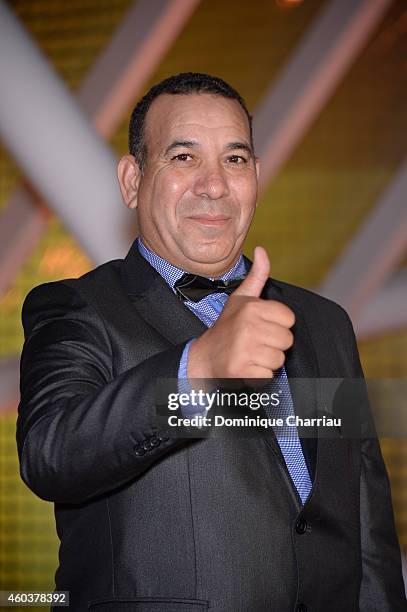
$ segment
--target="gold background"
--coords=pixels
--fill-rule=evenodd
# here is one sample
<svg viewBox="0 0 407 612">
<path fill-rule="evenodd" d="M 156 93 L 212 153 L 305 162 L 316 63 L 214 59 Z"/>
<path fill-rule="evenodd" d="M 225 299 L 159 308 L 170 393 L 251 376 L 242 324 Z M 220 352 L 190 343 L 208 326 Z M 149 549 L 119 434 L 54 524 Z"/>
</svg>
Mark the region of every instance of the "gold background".
<svg viewBox="0 0 407 612">
<path fill-rule="evenodd" d="M 264 245 L 269 251 L 273 276 L 307 287 L 318 285 L 366 217 L 402 162 L 405 151 L 407 92 L 407 12 L 404 0 L 394 3 L 360 55 L 278 176 L 264 193 L 247 243 L 246 253 L 250 256 L 256 243 Z M 273 0 L 238 1 L 203 0 L 179 37 L 145 88 L 168 75 L 183 71 L 204 71 L 227 79 L 245 98 L 250 110 L 254 109 L 297 45 L 301 37 L 325 1 L 306 0 L 286 9 Z M 36 498 L 19 479 L 15 443 L 15 411 L 0 417 L 0 589 L 52 589 L 57 560 L 57 544 L 52 505 Z M 75 90 L 121 20 L 130 4 L 129 0 L 9 0 L 9 4 L 69 87 Z M 28 291 L 38 283 L 82 274 L 92 266 L 58 219 L 51 217 L 47 231 L 0 303 L 0 358 L 19 354 L 22 346 L 21 304 Z M 375 337 L 359 343 L 363 366 L 368 377 L 405 377 L 407 373 L 407 329 Z M 401 544 L 407 549 L 407 443 L 405 439 L 382 440 L 382 447 L 391 478 L 397 526 Z M 20 170 L 0 143 L 0 212 L 22 177 Z M 127 116 L 110 141 L 119 156 L 127 152 Z"/>
</svg>

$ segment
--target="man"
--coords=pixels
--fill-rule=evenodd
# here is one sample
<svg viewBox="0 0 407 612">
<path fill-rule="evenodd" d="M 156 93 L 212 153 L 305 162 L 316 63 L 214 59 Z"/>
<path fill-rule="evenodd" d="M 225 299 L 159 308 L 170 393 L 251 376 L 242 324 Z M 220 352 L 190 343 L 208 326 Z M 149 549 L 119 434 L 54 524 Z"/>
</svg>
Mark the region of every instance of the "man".
<svg viewBox="0 0 407 612">
<path fill-rule="evenodd" d="M 338 433 L 329 438 L 284 438 L 265 431 L 262 436 L 189 439 L 160 434 L 156 418 L 155 391 L 159 379 L 185 380 L 230 378 L 275 380 L 283 391 L 282 409 L 285 416 L 302 410 L 302 401 L 317 406 L 313 391 L 294 405 L 287 376 L 309 379 L 362 377 L 352 326 L 342 308 L 305 290 L 268 279 L 269 263 L 265 249 L 257 247 L 252 265 L 240 255 L 256 206 L 259 163 L 254 154 L 250 116 L 240 96 L 221 79 L 193 73 L 174 76 L 153 87 L 135 108 L 130 125 L 130 154 L 120 160 L 117 172 L 125 204 L 137 212 L 140 234 L 125 259 L 108 262 L 80 278 L 39 285 L 27 297 L 22 311 L 26 338 L 21 365 L 21 396 L 17 434 L 22 478 L 38 496 L 54 502 L 61 547 L 56 582 L 58 590 L 70 590 L 72 610 L 166 612 L 211 610 L 215 612 L 400 611 L 406 608 L 387 477 L 376 438 L 345 439 Z"/>
</svg>

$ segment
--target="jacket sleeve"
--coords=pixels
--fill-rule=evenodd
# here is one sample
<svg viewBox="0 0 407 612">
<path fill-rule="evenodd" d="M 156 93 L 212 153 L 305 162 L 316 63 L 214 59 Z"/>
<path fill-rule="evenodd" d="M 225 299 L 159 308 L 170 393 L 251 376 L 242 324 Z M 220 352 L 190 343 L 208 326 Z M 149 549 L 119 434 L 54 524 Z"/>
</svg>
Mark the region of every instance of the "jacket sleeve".
<svg viewBox="0 0 407 612">
<path fill-rule="evenodd" d="M 368 409 L 363 413 L 362 424 L 360 488 L 360 512 L 362 575 L 359 605 L 360 612 L 407 612 L 407 606 L 402 575 L 400 549 L 395 528 L 389 480 L 381 452 L 367 398 L 364 403 Z M 349 337 L 350 362 L 353 378 L 363 378 L 363 371 L 361 366 L 352 324 L 346 314 Z"/>
<path fill-rule="evenodd" d="M 20 387 L 21 397 L 18 411 L 17 436 L 21 475 L 26 484 L 40 497 L 46 500 L 65 503 L 79 503 L 112 490 L 135 478 L 166 453 L 186 442 L 160 435 L 156 426 L 155 385 L 158 377 L 176 379 L 184 343 L 154 355 L 116 377 L 112 376 L 112 346 L 100 316 L 77 291 L 62 281 L 38 286 L 28 294 L 23 306 L 22 317 L 25 335 L 20 371 Z"/>
</svg>

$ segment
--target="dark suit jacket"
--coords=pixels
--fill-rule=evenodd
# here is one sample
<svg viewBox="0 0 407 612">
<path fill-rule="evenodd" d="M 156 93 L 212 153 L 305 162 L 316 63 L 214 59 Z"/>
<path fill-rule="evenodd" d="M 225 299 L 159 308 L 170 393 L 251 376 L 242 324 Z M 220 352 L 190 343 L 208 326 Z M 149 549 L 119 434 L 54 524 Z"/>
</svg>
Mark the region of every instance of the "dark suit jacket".
<svg viewBox="0 0 407 612">
<path fill-rule="evenodd" d="M 21 361 L 21 395 L 17 433 L 22 478 L 39 497 L 55 502 L 57 529 L 61 542 L 56 588 L 71 591 L 71 610 L 162 612 L 259 612 L 305 610 L 313 612 L 395 612 L 407 610 L 401 576 L 399 550 L 394 526 L 388 480 L 377 440 L 339 437 L 302 441 L 310 471 L 315 473 L 313 491 L 302 508 L 273 434 L 249 439 L 212 439 L 188 440 L 158 435 L 155 418 L 155 382 L 157 377 L 176 378 L 180 357 L 187 340 L 204 332 L 205 326 L 179 301 L 152 267 L 139 255 L 135 242 L 124 260 L 110 261 L 80 278 L 41 285 L 30 292 L 22 308 L 26 340 Z M 346 313 L 334 303 L 299 288 L 269 280 L 263 296 L 285 302 L 296 312 L 295 345 L 287 354 L 287 374 L 309 378 L 362 376 L 352 328 Z M 310 387 L 302 404 L 318 406 L 319 398 Z"/>
</svg>

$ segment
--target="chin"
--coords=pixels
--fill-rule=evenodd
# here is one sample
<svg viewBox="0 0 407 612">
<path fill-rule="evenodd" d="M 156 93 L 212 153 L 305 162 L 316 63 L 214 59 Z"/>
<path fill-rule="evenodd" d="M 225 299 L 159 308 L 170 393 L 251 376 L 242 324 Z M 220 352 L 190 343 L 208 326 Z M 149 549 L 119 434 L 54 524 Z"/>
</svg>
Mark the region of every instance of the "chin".
<svg viewBox="0 0 407 612">
<path fill-rule="evenodd" d="M 198 263 L 211 265 L 233 259 L 236 257 L 238 251 L 235 244 L 220 245 L 215 243 L 202 245 L 197 244 L 192 247 L 185 249 L 184 253 L 187 258 Z"/>
</svg>

